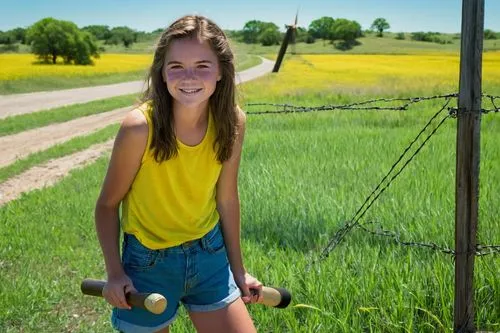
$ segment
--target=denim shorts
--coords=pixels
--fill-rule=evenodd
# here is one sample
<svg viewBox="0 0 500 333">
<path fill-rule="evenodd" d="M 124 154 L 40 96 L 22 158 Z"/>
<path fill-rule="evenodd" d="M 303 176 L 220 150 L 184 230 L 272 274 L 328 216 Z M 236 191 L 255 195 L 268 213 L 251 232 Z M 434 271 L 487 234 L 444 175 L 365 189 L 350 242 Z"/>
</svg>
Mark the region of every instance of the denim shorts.
<svg viewBox="0 0 500 333">
<path fill-rule="evenodd" d="M 170 325 L 175 318 L 181 302 L 189 312 L 213 311 L 226 307 L 242 295 L 235 282 L 231 272 L 221 230 L 219 223 L 213 229 L 200 239 L 187 242 L 177 246 L 158 250 L 152 250 L 142 245 L 135 236 L 125 233 L 123 243 L 122 264 L 126 273 L 131 279 L 138 292 L 150 292 L 159 293 L 167 298 L 167 308 L 162 314 L 153 314 L 143 309 L 134 307 L 130 310 L 114 308 L 111 317 L 113 327 L 122 332 L 154 332 Z"/>
</svg>

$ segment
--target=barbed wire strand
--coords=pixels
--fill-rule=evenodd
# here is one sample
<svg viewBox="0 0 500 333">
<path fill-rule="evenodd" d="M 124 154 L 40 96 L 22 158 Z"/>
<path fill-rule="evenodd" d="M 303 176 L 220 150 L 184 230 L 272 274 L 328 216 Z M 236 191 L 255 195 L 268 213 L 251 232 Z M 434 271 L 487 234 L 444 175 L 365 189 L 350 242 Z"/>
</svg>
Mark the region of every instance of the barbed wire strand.
<svg viewBox="0 0 500 333">
<path fill-rule="evenodd" d="M 407 110 L 409 105 L 424 101 L 434 99 L 438 99 L 455 97 L 459 96 L 455 93 L 450 94 L 419 97 L 397 98 L 383 98 L 373 99 L 365 101 L 340 105 L 326 105 L 313 107 L 299 106 L 289 104 L 267 103 L 262 102 L 260 103 L 249 103 L 245 106 L 267 106 L 282 107 L 284 110 L 254 111 L 255 112 L 250 111 L 246 113 L 253 114 L 265 114 L 288 113 L 295 113 L 317 111 L 346 110 L 396 110 L 398 111 Z M 396 101 L 406 101 L 408 102 L 400 106 L 392 107 L 382 107 L 378 106 L 364 107 L 355 107 L 362 105 L 371 104 L 379 102 L 393 102 Z"/>
<path fill-rule="evenodd" d="M 366 213 L 380 196 L 401 173 L 413 159 L 421 150 L 423 147 L 442 125 L 450 116 L 449 114 L 442 118 L 438 124 L 417 148 L 414 153 L 410 156 L 399 170 L 392 176 L 384 187 L 381 187 L 385 181 L 396 168 L 396 167 L 407 153 L 411 147 L 426 130 L 436 117 L 439 116 L 449 103 L 449 98 L 438 112 L 434 115 L 417 135 L 416 139 L 411 142 L 409 146 L 397 160 L 388 172 L 379 183 L 374 191 L 366 198 L 364 202 L 349 221 L 334 234 L 334 236 L 320 254 L 319 260 L 325 259 L 329 254 L 355 226 L 359 225 L 359 221 Z M 376 196 L 377 189 L 380 189 Z"/>
<path fill-rule="evenodd" d="M 363 208 L 374 194 L 380 187 L 393 171 L 396 167 L 401 161 L 412 147 L 418 140 L 431 124 L 441 113 L 446 107 L 449 104 L 450 100 L 448 99 L 438 112 L 432 117 L 430 119 L 423 128 L 417 135 L 411 143 L 405 148 L 403 152 L 393 165 L 392 165 L 390 169 L 375 188 L 366 199 L 365 201 L 354 215 L 353 219 Z"/>
<path fill-rule="evenodd" d="M 268 103 L 264 102 L 254 103 L 248 103 L 244 105 L 249 107 L 260 106 L 271 106 L 277 108 L 283 108 L 278 110 L 250 111 L 246 111 L 247 114 L 252 115 L 260 115 L 300 113 L 324 111 L 343 110 L 356 110 L 391 111 L 406 111 L 410 105 L 423 101 L 446 98 L 458 97 L 458 93 L 452 93 L 450 94 L 418 97 L 398 98 L 383 98 L 373 99 L 365 101 L 340 105 L 325 105 L 312 107 L 300 106 L 290 104 Z M 485 94 L 483 94 L 482 97 L 489 99 L 493 106 L 493 109 L 480 109 L 483 114 L 500 112 L 500 108 L 495 105 L 495 100 L 500 98 L 500 96 L 496 96 Z M 365 105 L 380 102 L 394 102 L 397 101 L 407 101 L 407 103 L 393 107 L 374 106 L 364 107 L 358 107 L 361 105 Z"/>
<path fill-rule="evenodd" d="M 394 231 L 389 230 L 385 229 L 381 226 L 381 223 L 371 221 L 357 226 L 362 230 L 373 235 L 391 238 L 400 245 L 406 246 L 421 247 L 430 249 L 454 256 L 457 254 L 456 251 L 446 246 L 438 245 L 433 242 L 402 241 L 400 234 Z M 477 256 L 484 256 L 492 254 L 496 254 L 500 253 L 500 245 L 487 245 L 477 244 L 474 253 Z M 380 226 L 375 230 L 364 227 L 369 224 L 376 224 Z"/>
</svg>

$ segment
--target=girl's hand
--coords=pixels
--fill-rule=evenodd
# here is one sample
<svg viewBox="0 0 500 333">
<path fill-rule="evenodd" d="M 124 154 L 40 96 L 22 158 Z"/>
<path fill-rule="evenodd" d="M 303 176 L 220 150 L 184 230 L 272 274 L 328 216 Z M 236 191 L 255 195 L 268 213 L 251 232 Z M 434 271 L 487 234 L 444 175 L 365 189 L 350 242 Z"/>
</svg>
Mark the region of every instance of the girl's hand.
<svg viewBox="0 0 500 333">
<path fill-rule="evenodd" d="M 108 276 L 108 280 L 103 289 L 102 293 L 107 302 L 115 307 L 123 309 L 131 309 L 131 306 L 126 302 L 125 294 L 131 292 L 137 292 L 132 282 L 128 276 L 124 274 L 114 277 Z"/>
<path fill-rule="evenodd" d="M 256 303 L 262 301 L 262 283 L 248 273 L 242 274 L 244 275 L 235 276 L 235 281 L 242 293 L 242 299 L 246 304 L 251 303 Z"/>
</svg>

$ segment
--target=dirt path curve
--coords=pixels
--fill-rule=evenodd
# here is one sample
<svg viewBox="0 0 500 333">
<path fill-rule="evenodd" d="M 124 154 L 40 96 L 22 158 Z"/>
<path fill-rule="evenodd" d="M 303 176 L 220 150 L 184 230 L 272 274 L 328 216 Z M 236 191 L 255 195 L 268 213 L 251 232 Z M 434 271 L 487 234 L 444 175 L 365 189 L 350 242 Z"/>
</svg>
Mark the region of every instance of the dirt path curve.
<svg viewBox="0 0 500 333">
<path fill-rule="evenodd" d="M 129 82 L 100 86 L 63 90 L 47 92 L 40 92 L 23 94 L 7 95 L 0 95 L 0 119 L 15 115 L 39 111 L 45 109 L 59 107 L 72 104 L 89 102 L 94 100 L 103 99 L 126 94 L 138 93 L 144 88 L 144 81 Z M 236 77 L 237 83 L 244 82 L 265 74 L 271 71 L 275 62 L 262 58 L 262 63 L 259 65 L 238 73 Z"/>
<path fill-rule="evenodd" d="M 25 172 L 6 181 L 0 184 L 0 207 L 6 203 L 19 197 L 22 193 L 46 187 L 52 185 L 65 176 L 72 170 L 77 168 L 81 168 L 95 161 L 104 153 L 112 149 L 114 139 L 103 143 L 94 145 L 83 151 L 52 160 L 42 165 L 33 167 Z"/>
<path fill-rule="evenodd" d="M 0 137 L 0 168 L 10 164 L 33 153 L 44 150 L 54 145 L 65 142 L 75 137 L 92 133 L 109 125 L 120 121 L 124 115 L 133 108 L 129 106 L 111 111 L 89 116 L 79 118 L 66 122 L 33 129 L 12 135 Z"/>
</svg>

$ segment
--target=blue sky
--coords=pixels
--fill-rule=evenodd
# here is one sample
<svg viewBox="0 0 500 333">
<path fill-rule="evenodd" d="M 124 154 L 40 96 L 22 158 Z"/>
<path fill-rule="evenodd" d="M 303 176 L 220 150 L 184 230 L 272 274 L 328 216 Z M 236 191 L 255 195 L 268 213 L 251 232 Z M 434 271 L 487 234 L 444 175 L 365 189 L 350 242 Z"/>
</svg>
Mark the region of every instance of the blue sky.
<svg viewBox="0 0 500 333">
<path fill-rule="evenodd" d="M 0 0 L 0 30 L 4 31 L 17 27 L 27 27 L 42 18 L 47 17 L 72 21 L 80 27 L 95 24 L 107 25 L 111 27 L 124 25 L 137 30 L 149 32 L 158 28 L 164 28 L 176 18 L 185 14 L 194 13 L 205 15 L 217 22 L 223 29 L 242 29 L 245 22 L 255 19 L 274 23 L 283 28 L 285 24 L 292 22 L 296 12 L 299 7 L 299 26 L 307 28 L 312 20 L 325 16 L 336 18 L 345 18 L 358 21 L 364 29 L 368 29 L 375 18 L 383 17 L 390 23 L 392 32 L 436 31 L 443 32 L 461 32 L 461 12 L 462 0 L 291 0 L 287 1 L 281 0 L 204 0 L 76 0 Z M 485 27 L 500 32 L 500 0 L 485 0 Z"/>
</svg>

